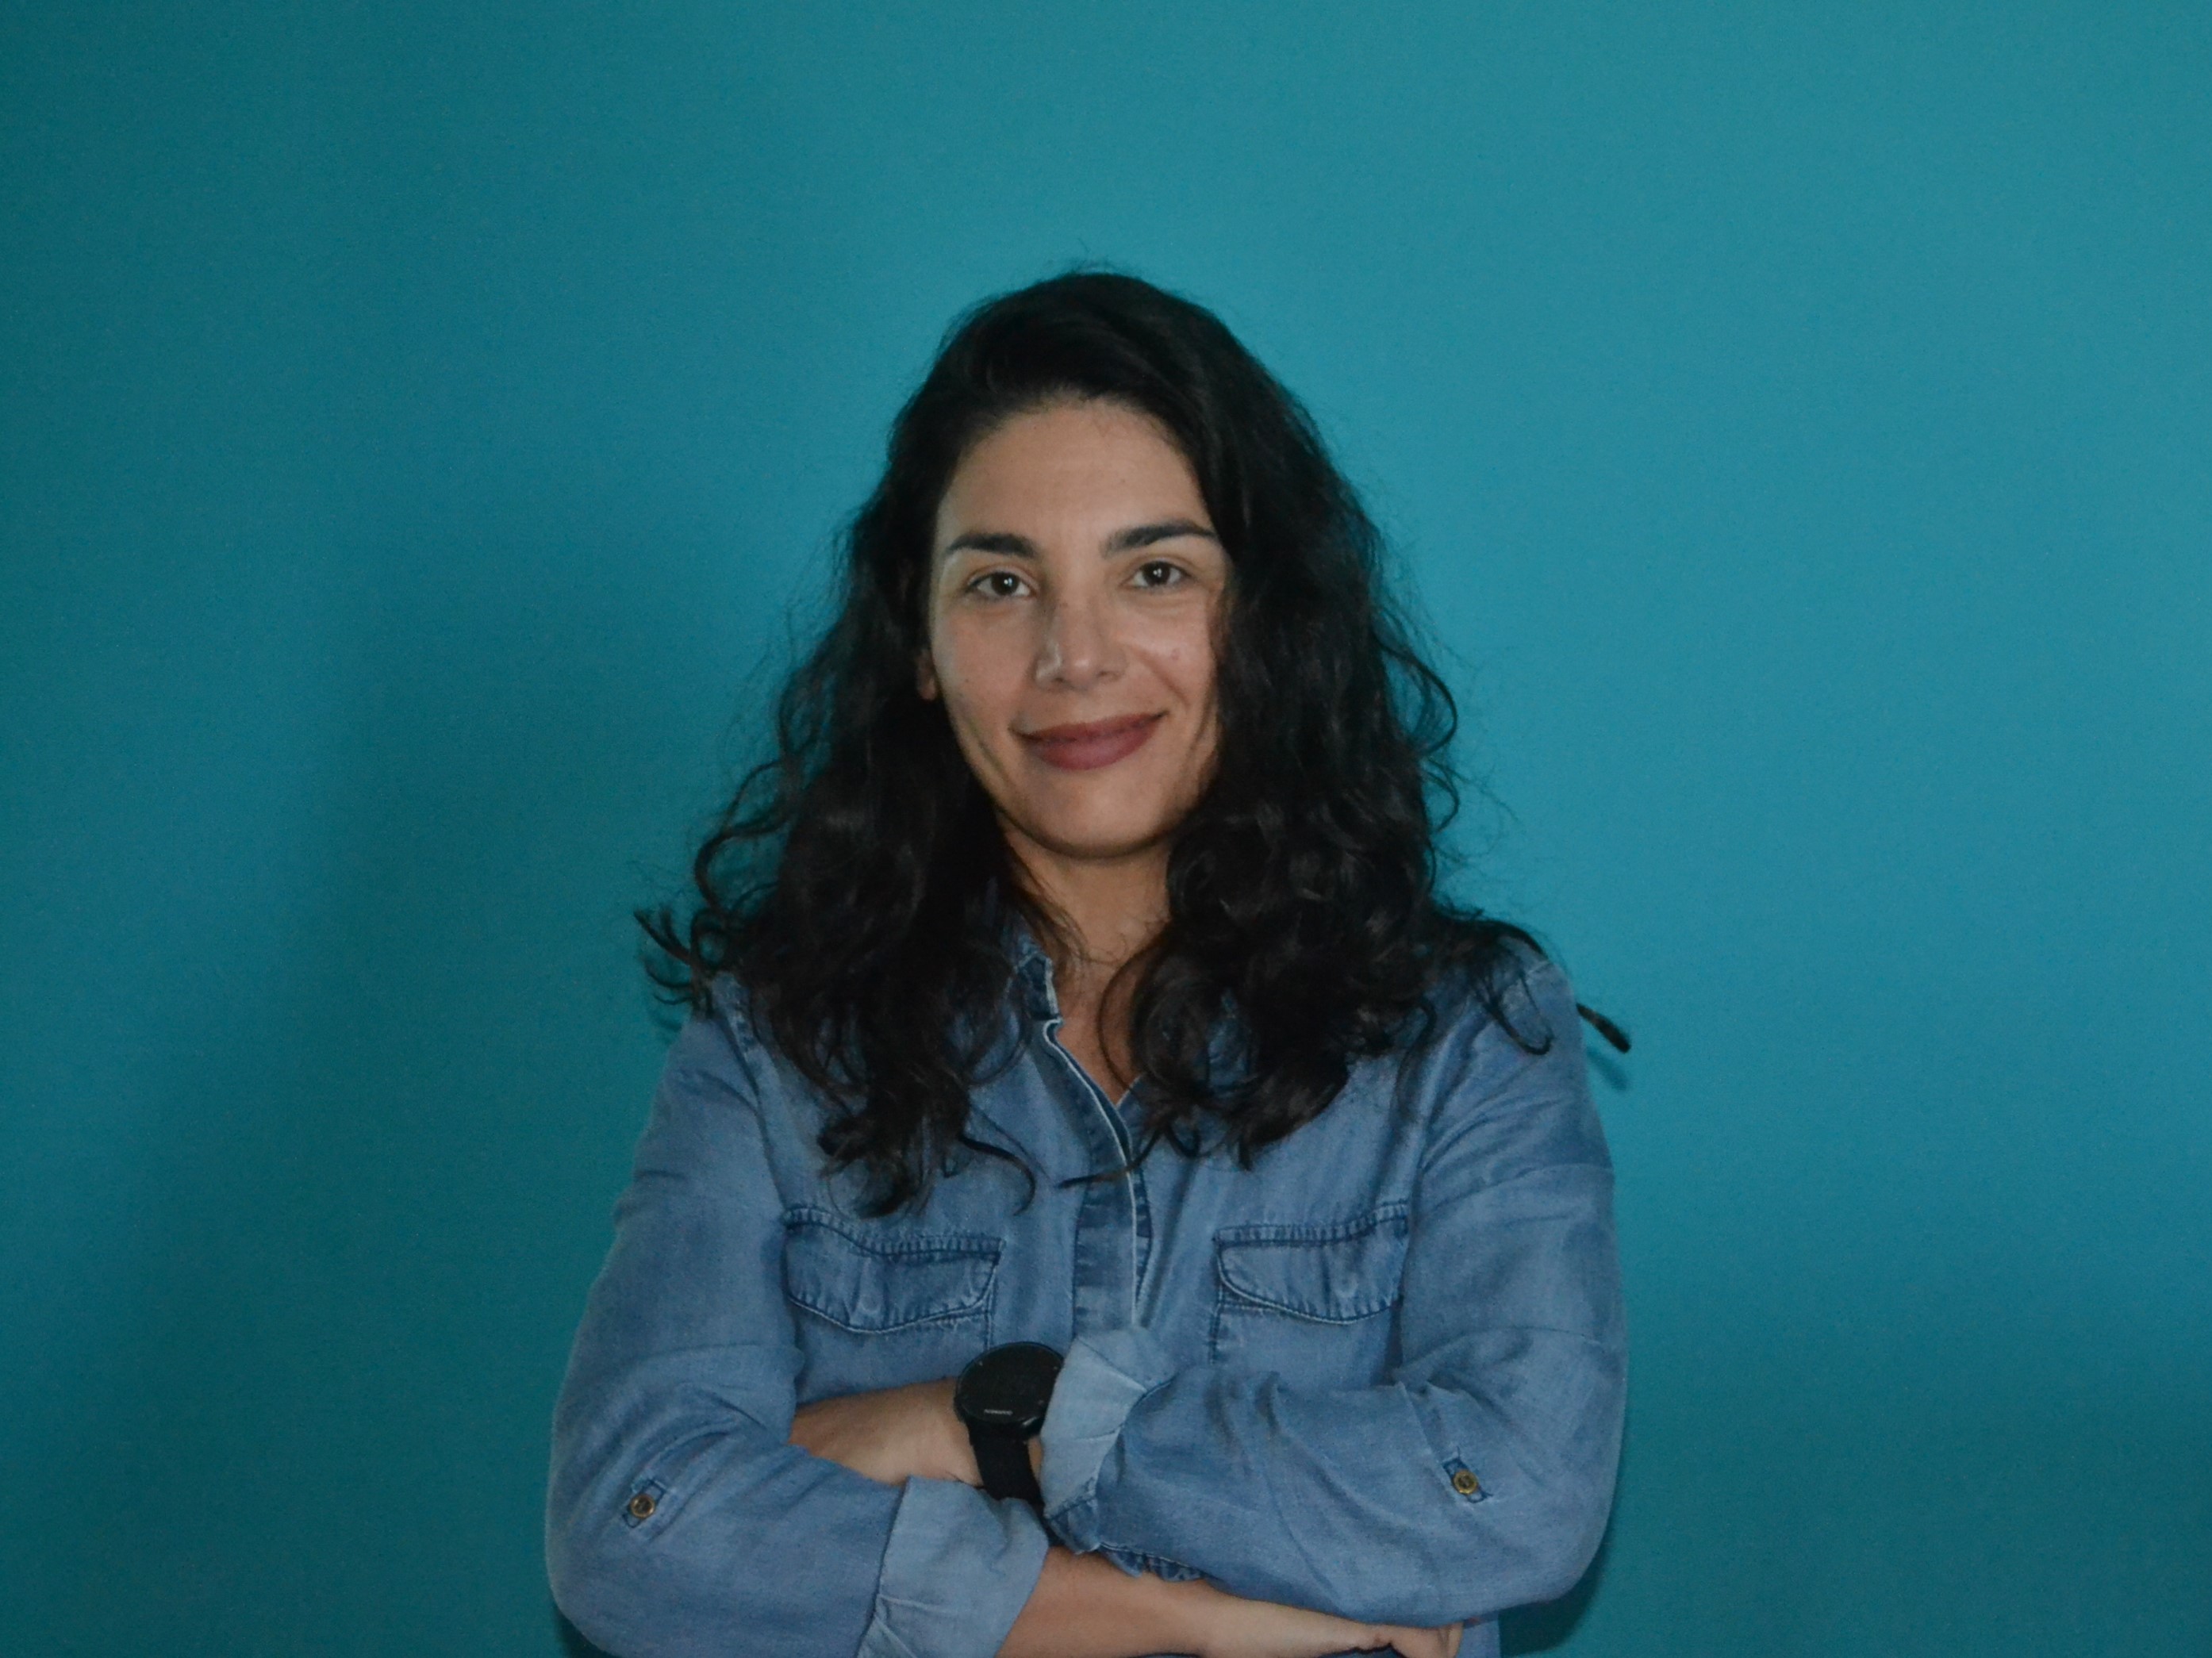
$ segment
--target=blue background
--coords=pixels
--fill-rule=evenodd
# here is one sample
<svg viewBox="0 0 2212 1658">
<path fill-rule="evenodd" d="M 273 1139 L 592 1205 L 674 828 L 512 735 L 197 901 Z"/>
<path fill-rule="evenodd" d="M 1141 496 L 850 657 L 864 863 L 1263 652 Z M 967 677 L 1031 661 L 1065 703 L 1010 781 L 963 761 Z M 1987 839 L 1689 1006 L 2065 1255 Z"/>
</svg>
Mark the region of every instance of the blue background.
<svg viewBox="0 0 2212 1658">
<path fill-rule="evenodd" d="M 1469 711 L 1471 891 L 1538 927 L 1638 1045 L 1600 1091 L 1620 1167 L 1634 1394 L 1621 1498 L 1599 1575 L 1568 1605 L 1517 1621 L 1513 1643 L 1586 1655 L 2212 1652 L 2212 12 L 2148 4 L 839 5 L 9 5 L 0 38 L 0 1649 L 20 1654 L 561 1654 L 538 1558 L 546 1416 L 659 1060 L 627 909 L 666 891 L 749 742 L 744 714 L 818 609 L 828 537 L 869 484 L 886 420 L 958 307 L 1085 257 L 1116 261 L 1214 305 L 1313 407 L 1395 537 Z"/>
</svg>

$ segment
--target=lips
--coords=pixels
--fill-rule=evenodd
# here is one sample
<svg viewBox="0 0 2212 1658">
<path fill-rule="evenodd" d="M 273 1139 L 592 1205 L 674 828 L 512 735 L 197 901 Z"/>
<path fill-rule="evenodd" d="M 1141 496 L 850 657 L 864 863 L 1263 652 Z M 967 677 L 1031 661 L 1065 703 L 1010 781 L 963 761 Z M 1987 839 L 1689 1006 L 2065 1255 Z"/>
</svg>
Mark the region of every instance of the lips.
<svg viewBox="0 0 2212 1658">
<path fill-rule="evenodd" d="M 1059 769 L 1091 770 L 1109 765 L 1133 753 L 1147 740 L 1164 715 L 1154 714 L 1128 716 L 1089 723 L 1057 726 L 1033 732 L 1017 733 L 1037 756 Z"/>
</svg>

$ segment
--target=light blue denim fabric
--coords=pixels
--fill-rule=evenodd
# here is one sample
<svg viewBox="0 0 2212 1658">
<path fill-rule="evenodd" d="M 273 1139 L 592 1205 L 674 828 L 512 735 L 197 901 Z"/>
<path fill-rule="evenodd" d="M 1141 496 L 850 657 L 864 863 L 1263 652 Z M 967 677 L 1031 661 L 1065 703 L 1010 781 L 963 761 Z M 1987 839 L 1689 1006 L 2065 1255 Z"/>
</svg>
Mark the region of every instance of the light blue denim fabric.
<svg viewBox="0 0 2212 1658">
<path fill-rule="evenodd" d="M 1231 1592 L 1415 1626 L 1469 1619 L 1462 1658 L 1494 1653 L 1498 1610 L 1564 1594 L 1595 1552 L 1610 1504 L 1625 1400 L 1624 1339 L 1606 1144 L 1589 1098 L 1572 995 L 1555 967 L 1533 960 L 1508 1010 L 1548 1051 L 1525 1053 L 1462 991 L 1439 994 L 1435 1033 L 1420 1049 L 1362 1064 L 1327 1112 L 1240 1169 L 1224 1151 L 1190 1159 L 1162 1143 L 1133 1177 L 1063 1184 L 1122 1163 L 1134 1145 L 1135 1102 L 1110 1102 L 1060 1046 L 1048 963 L 1024 935 L 1007 1027 L 1012 1062 L 975 1089 L 970 1133 L 1018 1154 L 1038 1175 L 1035 1193 L 1006 1162 L 975 1154 L 915 1212 L 857 1219 L 858 1173 L 822 1177 L 817 1097 L 753 1032 L 734 990 L 689 1023 L 671 1051 L 605 1266 L 592 1292 L 556 1417 L 546 1548 L 556 1602 L 586 1636 L 621 1658 L 989 1658 L 1032 1590 L 1050 1540 L 1169 1576 L 1205 1576 Z M 1043 1433 L 1045 1516 L 954 1482 L 875 1483 L 787 1443 L 794 1408 L 820 1398 L 952 1376 L 988 1345 L 1024 1339 L 1068 1352 Z"/>
</svg>

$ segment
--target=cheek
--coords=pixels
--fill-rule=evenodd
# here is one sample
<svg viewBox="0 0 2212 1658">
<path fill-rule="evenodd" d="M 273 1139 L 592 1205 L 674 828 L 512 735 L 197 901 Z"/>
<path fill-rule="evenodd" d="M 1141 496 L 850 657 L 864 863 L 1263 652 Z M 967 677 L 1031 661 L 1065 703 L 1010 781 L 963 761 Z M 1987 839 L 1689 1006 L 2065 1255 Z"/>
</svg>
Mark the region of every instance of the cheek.
<svg viewBox="0 0 2212 1658">
<path fill-rule="evenodd" d="M 955 726 L 986 733 L 1009 722 L 1021 685 L 1020 663 L 1007 647 L 1010 641 L 955 628 L 945 629 L 933 640 L 932 653 L 939 693 Z"/>
<path fill-rule="evenodd" d="M 1181 698 L 1195 708 L 1211 701 L 1214 673 L 1214 653 L 1210 633 L 1201 629 L 1184 629 L 1158 642 L 1153 656 L 1159 675 Z"/>
</svg>

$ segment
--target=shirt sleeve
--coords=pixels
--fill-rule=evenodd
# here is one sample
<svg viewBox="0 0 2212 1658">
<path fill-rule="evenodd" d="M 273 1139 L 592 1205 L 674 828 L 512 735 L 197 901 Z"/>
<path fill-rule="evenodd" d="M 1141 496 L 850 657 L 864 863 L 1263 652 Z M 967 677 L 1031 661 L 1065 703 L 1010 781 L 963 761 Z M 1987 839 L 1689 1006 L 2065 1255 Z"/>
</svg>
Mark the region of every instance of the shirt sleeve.
<svg viewBox="0 0 2212 1658">
<path fill-rule="evenodd" d="M 1048 1523 L 1070 1547 L 1132 1559 L 1179 1561 L 1243 1595 L 1304 1605 L 1351 1618 L 1433 1627 L 1563 1594 L 1587 1567 L 1607 1523 L 1620 1449 L 1625 1399 L 1625 1334 L 1613 1218 L 1611 1164 L 1589 1095 L 1573 998 L 1557 970 L 1540 962 L 1506 1006 L 1517 1028 L 1550 1045 L 1530 1054 L 1493 1022 L 1441 1060 L 1440 1098 L 1414 1193 L 1397 1324 L 1399 1361 L 1380 1386 L 1321 1388 L 1291 1375 L 1176 1363 L 1143 1327 L 1097 1333 L 1073 1342 L 1044 1425 L 1042 1483 Z"/>
<path fill-rule="evenodd" d="M 1030 1508 L 952 1482 L 913 1479 L 900 1488 L 880 1484 L 788 1444 L 800 1354 L 781 1285 L 782 1206 L 772 1177 L 750 1074 L 730 1031 L 715 1017 L 691 1019 L 672 1048 L 617 1218 L 615 1243 L 589 1298 L 556 1414 L 547 1515 L 547 1564 L 556 1605 L 586 1637 L 617 1658 L 691 1658 L 753 1651 L 816 1658 L 987 1658 L 1001 1644 L 1041 1572 L 1048 1539 Z"/>
</svg>

